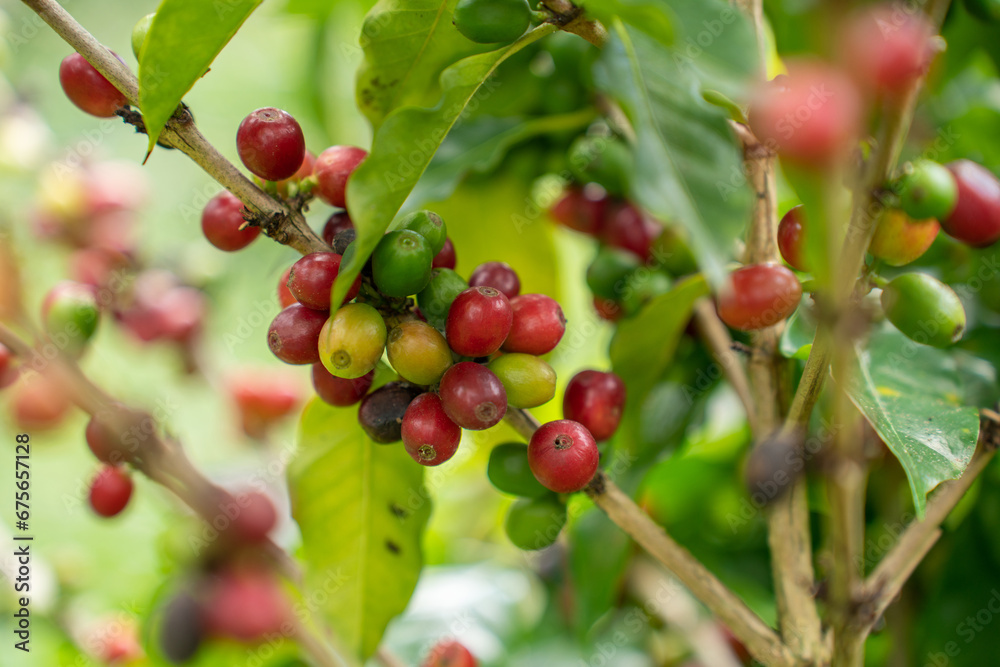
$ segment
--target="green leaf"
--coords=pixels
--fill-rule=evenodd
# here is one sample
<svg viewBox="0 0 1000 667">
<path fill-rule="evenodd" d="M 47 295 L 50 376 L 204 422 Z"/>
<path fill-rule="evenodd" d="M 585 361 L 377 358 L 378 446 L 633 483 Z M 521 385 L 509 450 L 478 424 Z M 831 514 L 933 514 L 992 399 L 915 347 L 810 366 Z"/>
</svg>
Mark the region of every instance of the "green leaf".
<svg viewBox="0 0 1000 667">
<path fill-rule="evenodd" d="M 721 284 L 726 274 L 724 266 L 733 238 L 740 236 L 750 214 L 751 194 L 742 173 L 742 155 L 723 110 L 708 103 L 701 94 L 704 85 L 730 97 L 738 97 L 744 80 L 749 78 L 758 57 L 744 20 L 736 14 L 717 39 L 713 36 L 708 47 L 692 52 L 696 16 L 715 21 L 717 16 L 710 11 L 718 2 L 685 4 L 673 8 L 683 14 L 686 31 L 678 36 L 676 47 L 669 48 L 640 31 L 617 20 L 611 27 L 611 36 L 595 69 L 597 87 L 619 103 L 635 130 L 635 163 L 630 185 L 630 197 L 662 222 L 680 222 L 688 231 L 695 256 L 712 286 Z"/>
<path fill-rule="evenodd" d="M 631 552 L 631 542 L 627 535 L 607 517 L 605 513 L 591 506 L 572 523 L 569 530 L 569 565 L 574 595 L 574 618 L 580 640 L 585 640 L 588 632 L 599 619 L 614 607 L 621 588 Z"/>
<path fill-rule="evenodd" d="M 675 44 L 676 35 L 674 24 L 675 18 L 672 11 L 659 2 L 649 2 L 649 0 L 588 0 L 584 3 L 587 14 L 609 25 L 616 16 L 629 25 L 642 31 L 666 46 Z"/>
<path fill-rule="evenodd" d="M 357 77 L 356 92 L 358 106 L 376 130 L 393 110 L 403 106 L 430 106 L 440 97 L 442 90 L 439 80 L 441 73 L 453 63 L 463 58 L 490 49 L 465 38 L 452 24 L 452 13 L 458 0 L 380 0 L 367 15 L 362 28 L 361 43 L 366 57 Z"/>
<path fill-rule="evenodd" d="M 789 319 L 780 339 L 779 350 L 783 357 L 803 360 L 807 359 L 811 350 L 816 331 L 816 323 L 801 306 Z"/>
<path fill-rule="evenodd" d="M 158 137 L 185 95 L 206 72 L 216 57 L 262 0 L 227 0 L 223 2 L 211 2 L 204 0 L 163 0 L 158 9 L 146 37 L 139 59 L 139 103 L 149 138 L 149 151 L 153 148 Z"/>
<path fill-rule="evenodd" d="M 315 398 L 304 411 L 299 432 L 300 452 L 288 471 L 293 513 L 301 531 L 306 569 L 306 597 L 321 603 L 323 615 L 343 644 L 363 660 L 375 653 L 388 622 L 404 610 L 412 594 L 422 567 L 421 537 L 431 512 L 431 503 L 423 483 L 424 469 L 412 461 L 401 445 L 379 445 L 370 440 L 357 423 L 356 408 L 336 409 Z"/>
<path fill-rule="evenodd" d="M 440 79 L 443 96 L 434 108 L 402 106 L 389 114 L 375 133 L 370 154 L 352 175 L 348 183 L 347 197 L 357 233 L 356 250 L 350 262 L 341 268 L 332 296 L 332 308 L 338 307 L 353 281 L 434 156 L 439 146 L 477 92 L 504 59 L 555 30 L 552 25 L 544 25 L 533 30 L 506 48 L 465 58 L 444 71 Z"/>
<path fill-rule="evenodd" d="M 963 405 L 963 392 L 955 362 L 947 352 L 914 343 L 890 326 L 885 325 L 874 333 L 865 349 L 858 348 L 847 389 L 852 401 L 865 416 L 900 462 L 908 477 L 917 514 L 922 518 L 926 504 L 926 495 L 942 481 L 961 477 L 975 450 L 979 432 L 978 409 Z"/>
</svg>

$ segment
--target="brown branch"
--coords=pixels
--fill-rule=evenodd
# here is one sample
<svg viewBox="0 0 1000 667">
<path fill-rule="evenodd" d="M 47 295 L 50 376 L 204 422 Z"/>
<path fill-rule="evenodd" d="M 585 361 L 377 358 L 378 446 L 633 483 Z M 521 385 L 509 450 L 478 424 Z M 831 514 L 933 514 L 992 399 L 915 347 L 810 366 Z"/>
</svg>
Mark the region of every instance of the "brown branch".
<svg viewBox="0 0 1000 667">
<path fill-rule="evenodd" d="M 186 154 L 212 177 L 242 201 L 265 233 L 280 243 L 288 245 L 303 254 L 330 250 L 308 225 L 302 215 L 260 189 L 212 146 L 196 127 L 190 114 L 184 110 L 169 121 L 159 140 Z M 132 105 L 139 106 L 139 84 L 134 74 L 54 0 L 21 0 L 34 11 L 61 37 L 82 55 L 124 95 Z"/>
<path fill-rule="evenodd" d="M 746 372 L 738 356 L 733 350 L 733 341 L 728 331 L 718 316 L 711 300 L 703 299 L 695 303 L 694 314 L 695 325 L 704 343 L 725 374 L 730 384 L 738 396 L 744 407 L 753 433 L 759 433 L 759 425 L 757 419 L 757 411 Z"/>
<path fill-rule="evenodd" d="M 541 5 L 551 13 L 552 17 L 549 21 L 564 31 L 576 34 L 601 49 L 607 40 L 608 34 L 606 29 L 600 22 L 592 20 L 586 18 L 583 8 L 579 7 L 569 0 L 543 0 Z"/>
</svg>

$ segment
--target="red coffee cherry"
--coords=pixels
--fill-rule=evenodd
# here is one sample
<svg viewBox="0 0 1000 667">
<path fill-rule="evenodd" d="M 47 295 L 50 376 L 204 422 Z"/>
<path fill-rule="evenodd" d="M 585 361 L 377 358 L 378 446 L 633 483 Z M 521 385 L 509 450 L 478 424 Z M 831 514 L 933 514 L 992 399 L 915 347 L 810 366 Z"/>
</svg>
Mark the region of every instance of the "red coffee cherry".
<svg viewBox="0 0 1000 667">
<path fill-rule="evenodd" d="M 652 244 L 663 231 L 662 227 L 647 217 L 641 210 L 629 203 L 625 203 L 618 206 L 611 207 L 600 234 L 602 240 L 608 245 L 626 250 L 632 253 L 644 262 L 650 260 Z"/>
<path fill-rule="evenodd" d="M 457 641 L 452 639 L 443 639 L 434 646 L 423 661 L 420 667 L 477 667 L 478 663 L 473 655 L 461 644 Z"/>
<path fill-rule="evenodd" d="M 231 375 L 227 381 L 227 388 L 239 412 L 244 432 L 251 437 L 262 438 L 275 423 L 293 414 L 302 400 L 299 383 L 296 378 L 281 371 L 250 369 L 245 369 Z"/>
<path fill-rule="evenodd" d="M 510 300 L 519 294 L 521 284 L 517 274 L 506 262 L 492 261 L 481 264 L 474 269 L 469 279 L 469 287 L 481 286 L 492 287 L 500 291 Z"/>
<path fill-rule="evenodd" d="M 133 490 L 133 483 L 128 474 L 120 468 L 115 466 L 104 466 L 91 483 L 89 498 L 90 503 L 94 511 L 99 515 L 105 517 L 112 517 L 118 514 L 125 508 L 129 501 Z"/>
<path fill-rule="evenodd" d="M 861 99 L 853 84 L 841 71 L 825 64 L 807 61 L 789 62 L 789 74 L 759 86 L 751 101 L 749 119 L 751 129 L 764 144 L 776 150 L 782 157 L 803 166 L 821 168 L 842 160 L 851 153 L 857 142 L 862 115 Z"/>
<path fill-rule="evenodd" d="M 471 430 L 483 430 L 495 425 L 504 417 L 507 409 L 507 398 L 503 385 L 493 372 L 484 366 L 473 362 L 461 362 L 451 367 L 442 377 L 439 387 L 439 392 L 444 410 L 450 419 L 461 427 Z"/>
<path fill-rule="evenodd" d="M 550 215 L 556 222 L 576 231 L 596 236 L 601 232 L 605 219 L 605 215 L 609 199 L 603 188 L 589 185 L 585 187 L 572 187 L 554 204 L 550 211 Z"/>
<path fill-rule="evenodd" d="M 584 426 L 574 421 L 565 419 L 550 422 L 543 425 L 533 434 L 528 447 L 529 466 L 538 481 L 549 490 L 559 493 L 571 493 L 585 488 L 597 471 L 599 460 L 599 452 L 594 438 Z"/>
<path fill-rule="evenodd" d="M 297 303 L 282 310 L 271 323 L 268 332 L 268 345 L 273 354 L 286 363 L 300 365 L 320 362 L 319 345 L 320 333 L 329 316 L 328 312 L 315 310 Z"/>
<path fill-rule="evenodd" d="M 275 575 L 263 569 L 227 570 L 207 583 L 204 591 L 203 622 L 208 633 L 214 636 L 231 638 L 242 642 L 254 642 L 272 634 L 281 635 L 292 614 L 288 599 Z"/>
<path fill-rule="evenodd" d="M 279 281 L 277 290 L 278 300 L 281 308 L 285 308 L 297 302 L 295 297 L 288 288 L 287 284 L 291 273 L 291 267 L 290 267 L 284 271 Z"/>
<path fill-rule="evenodd" d="M 511 299 L 512 319 L 512 326 L 502 347 L 505 352 L 519 352 L 538 356 L 549 352 L 557 346 L 565 332 L 566 320 L 560 305 L 553 299 L 543 294 L 524 294 Z"/>
<path fill-rule="evenodd" d="M 958 187 L 958 200 L 954 210 L 947 218 L 941 221 L 942 227 L 947 234 L 973 247 L 983 247 L 991 245 L 1000 239 L 1000 182 L 994 174 L 979 164 L 964 159 L 952 162 L 946 165 L 954 176 Z"/>
<path fill-rule="evenodd" d="M 59 72 L 60 82 L 65 93 L 72 103 L 87 113 L 99 117 L 113 117 L 118 109 L 127 105 L 127 98 L 119 91 L 79 53 L 73 53 L 61 61 Z"/>
<path fill-rule="evenodd" d="M 243 164 L 256 176 L 269 181 L 278 181 L 292 177 L 302 167 L 306 154 L 305 141 L 301 128 L 295 119 L 285 111 L 271 107 L 265 107 L 257 110 L 246 116 L 239 126 L 236 139 L 238 153 Z"/>
<path fill-rule="evenodd" d="M 793 271 L 776 264 L 760 264 L 745 266 L 733 272 L 730 277 L 730 284 L 717 300 L 718 315 L 727 325 L 740 330 L 754 330 L 769 327 L 783 320 L 794 312 L 801 298 L 801 286 Z"/>
<path fill-rule="evenodd" d="M 346 194 L 347 181 L 355 169 L 367 156 L 367 151 L 353 146 L 333 146 L 322 152 L 317 159 L 314 169 L 314 175 L 317 181 L 314 192 L 322 199 L 329 204 L 342 208 L 346 208 Z"/>
<path fill-rule="evenodd" d="M 346 211 L 337 211 L 330 216 L 324 225 L 322 236 L 325 242 L 332 247 L 336 236 L 339 232 L 354 228 L 353 222 Z"/>
<path fill-rule="evenodd" d="M 626 389 L 623 380 L 614 373 L 586 370 L 576 374 L 568 384 L 563 400 L 563 414 L 565 418 L 579 423 L 586 427 L 596 441 L 600 442 L 609 439 L 618 428 L 625 405 Z"/>
<path fill-rule="evenodd" d="M 851 18 L 842 31 L 840 42 L 841 59 L 859 84 L 872 93 L 885 93 L 896 95 L 903 93 L 928 69 L 935 54 L 933 43 L 934 27 L 924 13 L 918 9 L 900 4 L 888 3 L 863 10 Z"/>
<path fill-rule="evenodd" d="M 445 412 L 440 398 L 432 393 L 426 393 L 419 396 L 411 402 L 403 418 L 401 434 L 406 451 L 417 463 L 426 466 L 437 466 L 452 458 L 458 448 L 461 438 L 461 428 L 451 420 Z"/>
<path fill-rule="evenodd" d="M 315 310 L 329 310 L 331 302 L 331 291 L 342 261 L 342 256 L 334 253 L 326 252 L 316 252 L 303 257 L 292 265 L 287 287 L 299 303 Z M 354 281 L 345 298 L 345 302 L 352 300 L 358 295 L 361 285 L 360 274 Z"/>
<path fill-rule="evenodd" d="M 623 318 L 625 314 L 624 308 L 620 304 L 613 300 L 594 296 L 593 300 L 593 304 L 595 311 L 600 318 L 606 321 L 612 322 L 616 322 Z"/>
<path fill-rule="evenodd" d="M 12 362 L 13 360 L 13 355 L 9 349 L 0 343 L 0 389 L 7 387 L 14 382 L 17 378 L 18 373 Z"/>
<path fill-rule="evenodd" d="M 317 394 L 322 400 L 331 405 L 339 407 L 344 407 L 356 404 L 366 395 L 374 380 L 374 370 L 358 378 L 350 379 L 341 378 L 330 374 L 322 363 L 312 365 L 312 381 Z"/>
<path fill-rule="evenodd" d="M 460 355 L 472 357 L 488 356 L 499 349 L 510 332 L 513 319 L 511 303 L 503 293 L 493 287 L 472 287 L 460 293 L 451 304 L 446 321 L 445 330 L 447 340 L 452 349 Z"/>
<path fill-rule="evenodd" d="M 69 413 L 72 403 L 61 385 L 46 375 L 31 373 L 22 376 L 19 382 L 13 389 L 11 408 L 13 420 L 21 431 L 43 430 L 52 428 L 60 424 Z"/>
<path fill-rule="evenodd" d="M 240 229 L 246 223 L 243 214 L 243 203 L 234 195 L 226 190 L 218 194 L 208 202 L 202 214 L 201 221 L 202 231 L 209 242 L 218 249 L 225 251 L 235 251 L 244 248 L 257 238 L 260 233 L 260 227 L 250 226 Z"/>
<path fill-rule="evenodd" d="M 116 465 L 122 463 L 121 444 L 118 438 L 107 426 L 95 416 L 89 420 L 85 430 L 85 439 L 91 451 L 98 460 L 104 463 Z"/>
<path fill-rule="evenodd" d="M 234 536 L 247 543 L 257 543 L 265 541 L 277 523 L 278 515 L 273 503 L 266 494 L 256 491 L 250 491 L 236 499 L 238 511 L 231 524 Z"/>
<path fill-rule="evenodd" d="M 790 209 L 782 218 L 777 229 L 777 239 L 779 250 L 784 260 L 791 266 L 800 271 L 808 271 L 807 265 L 805 261 L 804 216 L 804 208 L 800 205 Z"/>
<path fill-rule="evenodd" d="M 457 259 L 454 246 L 450 238 L 447 238 L 443 247 L 434 258 L 432 264 L 432 268 L 445 268 L 453 270 L 457 263 Z"/>
</svg>

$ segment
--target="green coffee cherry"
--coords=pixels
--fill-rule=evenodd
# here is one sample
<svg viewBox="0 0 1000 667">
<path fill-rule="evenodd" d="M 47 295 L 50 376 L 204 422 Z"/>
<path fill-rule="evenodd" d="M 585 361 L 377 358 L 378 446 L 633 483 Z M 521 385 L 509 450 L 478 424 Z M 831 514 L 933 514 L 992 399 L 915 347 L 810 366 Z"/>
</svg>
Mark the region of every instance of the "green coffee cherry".
<svg viewBox="0 0 1000 667">
<path fill-rule="evenodd" d="M 899 199 L 899 208 L 915 220 L 935 219 L 939 220 L 947 218 L 955 208 L 958 196 L 958 188 L 955 178 L 947 168 L 931 160 L 917 160 L 909 164 L 897 183 L 896 187 Z"/>
<path fill-rule="evenodd" d="M 556 541 L 566 521 L 566 507 L 557 497 L 548 495 L 538 498 L 521 498 L 511 506 L 506 519 L 505 528 L 507 536 L 514 545 L 523 550 L 538 550 L 549 546 Z"/>
<path fill-rule="evenodd" d="M 69 356 L 79 356 L 85 349 L 87 344 L 95 334 L 100 318 L 100 314 L 94 289 L 87 285 L 67 281 L 57 285 L 47 294 L 42 307 L 42 314 L 45 328 L 52 342 Z"/>
<path fill-rule="evenodd" d="M 403 218 L 398 227 L 399 230 L 408 229 L 418 233 L 425 238 L 430 246 L 433 255 L 437 255 L 443 247 L 447 238 L 447 228 L 442 218 L 435 213 L 423 210 L 414 212 Z"/>
<path fill-rule="evenodd" d="M 503 385 L 507 395 L 508 404 L 516 408 L 530 408 L 539 406 L 551 400 L 555 396 L 556 373 L 548 363 L 536 356 L 519 353 L 507 353 L 497 358 L 488 364 L 488 368 L 496 375 Z"/>
<path fill-rule="evenodd" d="M 612 300 L 619 300 L 626 285 L 628 276 L 639 266 L 639 260 L 631 253 L 603 244 L 587 270 L 586 281 L 592 292 L 600 298 Z"/>
<path fill-rule="evenodd" d="M 942 348 L 947 347 L 961 339 L 966 325 L 966 315 L 960 300 L 951 288 L 932 277 L 921 273 L 910 273 L 896 277 L 882 291 L 881 302 L 887 317 L 899 331 L 916 342 Z"/>
<path fill-rule="evenodd" d="M 665 227 L 662 233 L 653 243 L 651 249 L 652 258 L 674 277 L 678 277 L 692 274 L 698 271 L 697 262 L 683 233 L 675 227 Z"/>
<path fill-rule="evenodd" d="M 140 58 L 141 49 L 145 41 L 148 31 L 155 16 L 155 13 L 151 13 L 140 19 L 135 25 L 132 32 L 131 39 L 132 50 L 137 60 Z"/>
<path fill-rule="evenodd" d="M 372 268 L 375 285 L 382 294 L 392 297 L 405 297 L 416 294 L 425 288 L 430 280 L 434 255 L 428 242 L 423 236 L 411 230 L 400 230 L 387 233 L 378 244 L 372 256 Z"/>
<path fill-rule="evenodd" d="M 621 196 L 626 193 L 629 174 L 632 169 L 633 158 L 627 144 L 614 137 L 581 136 L 569 148 L 569 166 L 575 177 L 582 183 L 594 182 L 600 185 L 612 195 Z"/>
<path fill-rule="evenodd" d="M 360 303 L 352 303 L 340 308 L 324 325 L 320 333 L 319 348 L 321 361 L 326 369 L 335 376 L 348 379 L 359 378 L 374 369 L 381 357 L 385 348 L 387 337 L 386 325 L 381 315 L 371 305 Z"/>
<path fill-rule="evenodd" d="M 487 474 L 490 481 L 500 492 L 523 497 L 536 498 L 550 493 L 547 489 L 539 483 L 530 469 L 527 456 L 528 446 L 521 443 L 504 443 L 495 446 L 491 452 L 488 464 Z"/>
<path fill-rule="evenodd" d="M 388 333 L 387 351 L 389 362 L 402 378 L 416 385 L 431 385 L 437 383 L 443 374 L 453 363 L 451 351 L 443 335 L 427 323 L 415 320 L 403 322 L 394 328 Z"/>
<path fill-rule="evenodd" d="M 476 43 L 488 44 L 501 43 L 509 44 L 519 38 L 527 29 L 530 23 L 531 11 L 526 0 L 459 0 L 453 13 L 453 23 L 464 36 Z"/>
<path fill-rule="evenodd" d="M 434 268 L 431 274 L 431 279 L 427 286 L 417 294 L 417 303 L 421 313 L 430 325 L 440 330 L 444 329 L 446 318 L 452 302 L 463 291 L 468 288 L 468 283 L 453 270 L 444 268 Z"/>
</svg>

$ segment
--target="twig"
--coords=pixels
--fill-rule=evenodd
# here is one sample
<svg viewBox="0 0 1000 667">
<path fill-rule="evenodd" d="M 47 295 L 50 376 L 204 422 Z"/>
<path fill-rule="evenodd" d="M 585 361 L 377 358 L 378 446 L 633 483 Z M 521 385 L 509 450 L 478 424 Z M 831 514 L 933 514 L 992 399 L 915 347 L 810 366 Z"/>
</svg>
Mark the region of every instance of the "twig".
<svg viewBox="0 0 1000 667">
<path fill-rule="evenodd" d="M 750 423 L 751 431 L 755 434 L 759 434 L 759 425 L 757 421 L 757 410 L 746 372 L 738 356 L 732 349 L 733 341 L 728 331 L 719 318 L 711 301 L 703 298 L 695 304 L 694 311 L 695 325 L 703 341 L 721 368 L 743 405 Z"/>
<path fill-rule="evenodd" d="M 168 123 L 160 140 L 186 154 L 218 182 L 241 200 L 268 236 L 305 254 L 330 249 L 308 225 L 303 216 L 261 190 L 215 149 L 199 131 L 188 112 L 175 115 Z M 34 11 L 62 38 L 82 55 L 124 95 L 132 105 L 138 106 L 139 86 L 134 74 L 54 0 L 21 0 Z"/>
<path fill-rule="evenodd" d="M 576 34 L 599 48 L 603 46 L 607 39 L 608 35 L 606 28 L 597 21 L 587 19 L 583 9 L 569 0 L 544 0 L 541 4 L 553 14 L 550 21 L 564 31 Z"/>
</svg>

